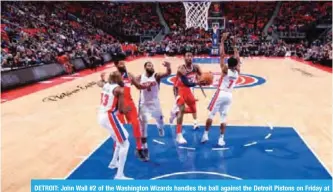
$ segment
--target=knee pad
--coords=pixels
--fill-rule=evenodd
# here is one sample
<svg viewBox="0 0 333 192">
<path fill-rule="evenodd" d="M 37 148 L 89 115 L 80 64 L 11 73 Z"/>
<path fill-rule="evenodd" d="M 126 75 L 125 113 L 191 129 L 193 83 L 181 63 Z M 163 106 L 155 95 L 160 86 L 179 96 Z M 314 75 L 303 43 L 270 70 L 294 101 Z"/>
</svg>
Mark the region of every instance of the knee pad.
<svg viewBox="0 0 333 192">
<path fill-rule="evenodd" d="M 222 113 L 221 115 L 220 113 L 220 122 L 221 124 L 226 123 L 227 114 L 226 113 Z"/>
</svg>

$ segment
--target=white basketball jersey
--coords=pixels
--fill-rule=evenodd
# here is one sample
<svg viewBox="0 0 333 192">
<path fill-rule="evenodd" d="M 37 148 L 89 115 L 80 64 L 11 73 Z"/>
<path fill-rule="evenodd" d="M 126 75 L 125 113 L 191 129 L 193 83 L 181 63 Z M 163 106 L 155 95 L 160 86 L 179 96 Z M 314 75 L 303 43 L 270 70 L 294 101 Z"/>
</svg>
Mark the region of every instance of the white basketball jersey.
<svg viewBox="0 0 333 192">
<path fill-rule="evenodd" d="M 238 72 L 236 71 L 237 70 L 233 71 L 229 69 L 228 68 L 227 74 L 223 77 L 222 81 L 219 86 L 219 90 L 221 90 L 227 92 L 231 92 L 236 84 L 237 80 L 239 76 Z"/>
<path fill-rule="evenodd" d="M 149 103 L 155 102 L 155 101 L 159 99 L 158 97 L 159 89 L 159 85 L 155 77 L 156 73 L 154 73 L 151 77 L 147 77 L 146 74 L 143 74 L 141 75 L 140 84 L 147 85 L 151 84 L 152 86 L 148 89 L 146 89 L 140 90 L 140 101 L 139 99 L 140 104 Z"/>
<path fill-rule="evenodd" d="M 118 84 L 114 84 L 106 83 L 103 87 L 102 89 L 101 98 L 100 108 L 100 112 L 109 112 L 113 111 L 117 109 L 118 99 L 114 96 L 113 92 L 115 88 L 119 86 Z"/>
</svg>

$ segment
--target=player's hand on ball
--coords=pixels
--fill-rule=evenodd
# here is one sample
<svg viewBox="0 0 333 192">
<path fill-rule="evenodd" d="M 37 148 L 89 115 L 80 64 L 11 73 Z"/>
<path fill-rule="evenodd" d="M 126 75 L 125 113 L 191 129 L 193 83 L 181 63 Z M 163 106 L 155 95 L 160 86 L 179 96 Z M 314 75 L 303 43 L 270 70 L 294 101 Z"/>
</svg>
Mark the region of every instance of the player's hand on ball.
<svg viewBox="0 0 333 192">
<path fill-rule="evenodd" d="M 169 68 L 170 68 L 171 65 L 170 62 L 166 61 L 164 61 L 163 64 L 164 67 Z"/>
<path fill-rule="evenodd" d="M 199 80 L 198 84 L 204 86 L 208 85 L 209 83 L 203 79 L 202 79 L 200 80 Z"/>
</svg>

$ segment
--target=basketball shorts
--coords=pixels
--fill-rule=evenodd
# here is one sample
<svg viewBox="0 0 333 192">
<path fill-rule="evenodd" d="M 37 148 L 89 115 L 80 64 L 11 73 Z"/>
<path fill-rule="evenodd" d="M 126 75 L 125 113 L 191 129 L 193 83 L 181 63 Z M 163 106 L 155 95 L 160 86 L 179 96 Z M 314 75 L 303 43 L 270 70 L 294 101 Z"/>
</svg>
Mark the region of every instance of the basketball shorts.
<svg viewBox="0 0 333 192">
<path fill-rule="evenodd" d="M 116 113 L 118 112 L 100 112 L 98 116 L 98 120 L 100 125 L 104 128 L 108 130 L 113 140 L 119 143 L 122 143 L 127 140 L 128 136 L 129 135 L 127 131 L 123 126 L 123 125 L 120 121 Z"/>
<path fill-rule="evenodd" d="M 134 102 L 130 101 L 132 102 L 125 102 L 125 106 L 130 106 L 131 110 L 128 113 L 124 114 L 118 114 L 118 117 L 121 123 L 122 122 L 123 124 L 128 123 L 126 124 L 131 124 L 133 130 L 133 134 L 135 138 L 141 137 L 140 126 L 139 122 L 139 118 L 136 106 L 135 106 Z"/>
<path fill-rule="evenodd" d="M 157 121 L 164 118 L 163 117 L 162 111 L 161 109 L 159 100 L 148 103 L 143 103 L 139 104 L 139 113 L 140 119 L 146 122 L 153 118 Z"/>
<path fill-rule="evenodd" d="M 186 93 L 182 93 L 177 96 L 176 101 L 178 106 L 186 104 L 188 107 L 185 112 L 188 113 L 196 113 L 196 100 L 193 94 L 191 93 L 193 92 L 190 92 Z"/>
<path fill-rule="evenodd" d="M 209 117 L 212 120 L 217 112 L 220 114 L 220 123 L 226 123 L 226 117 L 232 102 L 232 93 L 228 92 L 220 91 L 218 90 L 213 97 L 208 107 L 209 112 L 210 110 Z"/>
</svg>

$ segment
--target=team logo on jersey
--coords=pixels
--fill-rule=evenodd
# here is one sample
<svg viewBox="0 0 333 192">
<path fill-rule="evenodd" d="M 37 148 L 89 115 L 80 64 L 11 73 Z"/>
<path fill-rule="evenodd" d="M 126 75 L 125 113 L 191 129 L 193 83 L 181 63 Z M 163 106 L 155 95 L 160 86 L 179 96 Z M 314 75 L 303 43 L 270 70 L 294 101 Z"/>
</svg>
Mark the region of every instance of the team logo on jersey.
<svg viewBox="0 0 333 192">
<path fill-rule="evenodd" d="M 240 88 L 257 86 L 262 84 L 266 82 L 266 81 L 264 78 L 253 75 L 245 74 L 241 74 L 237 80 L 235 88 Z M 218 85 L 220 77 L 221 77 L 221 73 L 213 73 L 214 77 L 213 82 L 213 84 L 209 86 L 205 86 L 202 88 L 209 89 L 216 89 Z M 169 85 L 173 85 L 174 82 L 176 78 L 175 75 L 172 75 L 168 77 L 163 79 L 162 80 L 163 83 Z M 195 88 L 199 88 L 198 86 Z"/>
</svg>

